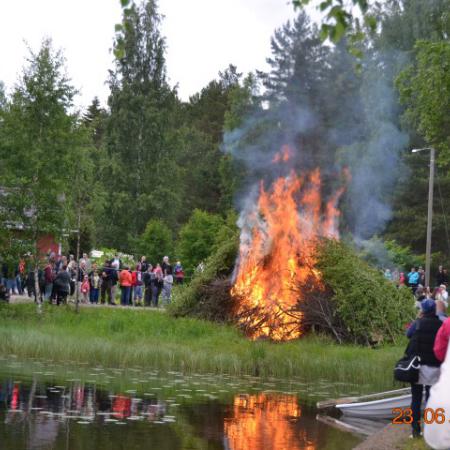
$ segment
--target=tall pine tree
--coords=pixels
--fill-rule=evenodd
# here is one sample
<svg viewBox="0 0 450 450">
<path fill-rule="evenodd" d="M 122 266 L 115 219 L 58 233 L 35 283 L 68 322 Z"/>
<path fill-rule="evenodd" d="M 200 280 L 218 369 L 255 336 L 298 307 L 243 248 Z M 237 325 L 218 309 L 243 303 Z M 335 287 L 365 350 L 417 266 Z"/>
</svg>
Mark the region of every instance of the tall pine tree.
<svg viewBox="0 0 450 450">
<path fill-rule="evenodd" d="M 177 209 L 181 201 L 178 182 L 178 169 L 175 162 L 177 143 L 173 131 L 174 116 L 178 102 L 175 91 L 169 87 L 166 77 L 165 42 L 160 32 L 160 17 L 155 0 L 148 0 L 138 6 L 134 4 L 124 11 L 122 24 L 117 27 L 116 45 L 121 51 L 116 52 L 115 70 L 111 72 L 109 83 L 111 92 L 108 101 L 110 113 L 105 132 L 105 142 L 110 164 L 104 171 L 103 178 L 108 194 L 101 239 L 103 243 L 127 250 L 129 240 L 143 232 L 146 224 L 151 218 L 159 218 L 170 224 L 176 223 Z"/>
</svg>

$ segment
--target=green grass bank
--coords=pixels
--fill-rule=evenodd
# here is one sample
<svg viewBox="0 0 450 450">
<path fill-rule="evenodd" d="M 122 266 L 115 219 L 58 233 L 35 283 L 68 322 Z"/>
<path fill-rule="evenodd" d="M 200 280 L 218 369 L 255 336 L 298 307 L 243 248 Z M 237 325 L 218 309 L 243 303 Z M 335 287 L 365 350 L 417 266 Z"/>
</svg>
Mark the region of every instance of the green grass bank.
<svg viewBox="0 0 450 450">
<path fill-rule="evenodd" d="M 392 368 L 394 363 L 400 356 L 404 347 L 389 346 L 373 349 L 348 345 L 337 345 L 322 337 L 310 336 L 295 342 L 275 343 L 266 341 L 254 342 L 248 340 L 232 327 L 195 319 L 170 317 L 163 312 L 105 308 L 82 308 L 78 314 L 70 307 L 58 307 L 45 305 L 41 314 L 37 314 L 34 304 L 4 305 L 0 306 L 0 354 L 7 355 L 14 354 L 21 358 L 35 358 L 50 359 L 54 361 L 99 364 L 109 367 L 130 367 L 135 366 L 198 373 L 224 373 L 234 375 L 252 375 L 280 377 L 300 377 L 307 382 L 325 378 L 332 382 L 356 383 L 370 390 L 393 388 Z"/>
</svg>

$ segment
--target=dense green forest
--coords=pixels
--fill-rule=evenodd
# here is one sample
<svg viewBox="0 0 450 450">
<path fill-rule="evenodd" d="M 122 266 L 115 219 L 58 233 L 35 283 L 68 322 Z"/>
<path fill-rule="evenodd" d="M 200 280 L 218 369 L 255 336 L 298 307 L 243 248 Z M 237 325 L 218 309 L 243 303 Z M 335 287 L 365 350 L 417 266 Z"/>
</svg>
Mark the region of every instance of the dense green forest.
<svg viewBox="0 0 450 450">
<path fill-rule="evenodd" d="M 155 0 L 131 3 L 124 9 L 123 21 L 114 28 L 115 61 L 108 78 L 110 93 L 106 106 L 95 97 L 85 112 L 74 108 L 75 88 L 65 74 L 63 56 L 48 39 L 36 53 L 32 53 L 16 86 L 9 92 L 0 82 L 0 254 L 16 256 L 32 249 L 40 232 L 51 232 L 64 240 L 67 249 L 74 251 L 74 230 L 81 226 L 81 251 L 105 247 L 136 255 L 145 253 L 152 261 L 167 253 L 183 260 L 190 269 L 209 256 L 221 240 L 230 238 L 244 199 L 256 180 L 270 177 L 261 161 L 288 143 L 297 150 L 295 165 L 299 170 L 320 166 L 331 187 L 344 166 L 349 168 L 352 176 L 341 203 L 341 233 L 352 237 L 368 251 L 406 255 L 399 263 L 410 264 L 410 252 L 421 255 L 425 247 L 428 153 L 411 154 L 411 148 L 433 146 L 438 152 L 433 231 L 433 250 L 436 263 L 450 256 L 447 212 L 450 205 L 450 0 L 390 0 L 369 9 L 379 23 L 363 25 L 361 40 L 354 41 L 351 29 L 334 45 L 301 9 L 295 19 L 274 31 L 267 53 L 270 70 L 244 74 L 232 62 L 188 101 L 182 101 L 167 77 L 165 37 L 161 34 L 161 17 Z M 26 240 L 15 240 L 10 224 L 21 224 Z"/>
</svg>

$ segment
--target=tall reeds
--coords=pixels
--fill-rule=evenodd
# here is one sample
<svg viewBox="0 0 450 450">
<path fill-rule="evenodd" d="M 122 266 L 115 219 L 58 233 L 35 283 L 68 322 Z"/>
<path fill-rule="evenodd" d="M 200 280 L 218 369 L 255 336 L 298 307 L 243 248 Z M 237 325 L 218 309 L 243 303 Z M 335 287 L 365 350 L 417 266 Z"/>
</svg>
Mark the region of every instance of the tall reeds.
<svg viewBox="0 0 450 450">
<path fill-rule="evenodd" d="M 0 354 L 14 354 L 22 358 L 43 358 L 58 361 L 73 361 L 119 367 L 137 366 L 165 370 L 177 370 L 187 372 L 284 377 L 300 377 L 306 382 L 324 379 L 334 382 L 354 383 L 365 386 L 364 390 L 390 389 L 393 384 L 392 370 L 394 362 L 402 354 L 402 347 L 388 346 L 376 349 L 345 345 L 338 345 L 323 337 L 311 336 L 294 342 L 276 343 L 265 341 L 251 342 L 232 327 L 195 319 L 183 318 L 175 319 L 160 311 L 145 311 L 104 308 L 82 308 L 78 315 L 69 307 L 58 307 L 46 306 L 42 315 L 36 315 L 34 305 L 5 305 L 0 308 Z"/>
</svg>

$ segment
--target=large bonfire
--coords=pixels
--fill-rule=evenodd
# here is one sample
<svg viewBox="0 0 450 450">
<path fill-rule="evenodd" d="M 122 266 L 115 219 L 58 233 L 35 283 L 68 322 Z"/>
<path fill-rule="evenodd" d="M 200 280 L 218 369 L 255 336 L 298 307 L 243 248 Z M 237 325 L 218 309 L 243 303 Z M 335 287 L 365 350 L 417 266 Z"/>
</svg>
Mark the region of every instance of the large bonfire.
<svg viewBox="0 0 450 450">
<path fill-rule="evenodd" d="M 292 169 L 287 176 L 278 177 L 267 189 L 261 181 L 258 201 L 252 210 L 245 212 L 241 218 L 241 242 L 232 295 L 236 299 L 238 320 L 251 339 L 266 337 L 277 341 L 295 339 L 302 335 L 302 314 L 298 309 L 298 305 L 302 300 L 302 287 L 311 285 L 320 291 L 323 287 L 320 272 L 316 269 L 315 251 L 317 240 L 321 237 L 339 238 L 337 222 L 339 215 L 337 205 L 343 189 L 338 190 L 326 203 L 322 198 L 322 180 L 320 170 L 316 169 L 299 175 Z M 292 153 L 289 147 L 285 147 L 273 158 L 273 163 L 288 163 Z"/>
</svg>

